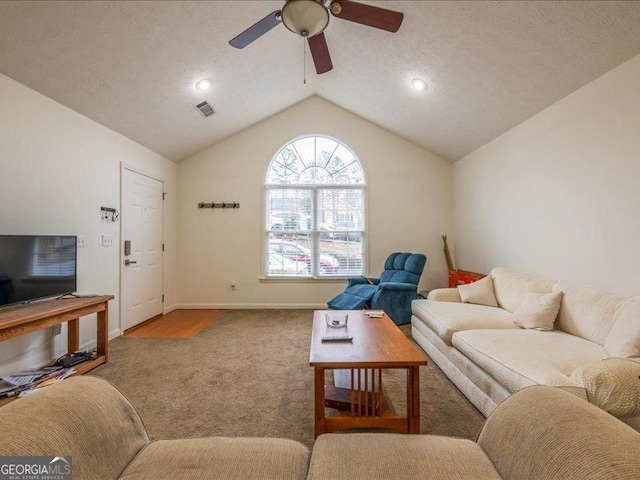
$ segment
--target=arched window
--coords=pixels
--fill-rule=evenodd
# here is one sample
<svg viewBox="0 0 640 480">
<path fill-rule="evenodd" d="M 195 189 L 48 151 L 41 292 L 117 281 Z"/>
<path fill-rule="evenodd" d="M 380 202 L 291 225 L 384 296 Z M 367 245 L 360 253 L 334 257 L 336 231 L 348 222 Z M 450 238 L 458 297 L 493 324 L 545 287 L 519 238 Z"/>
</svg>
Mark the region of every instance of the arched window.
<svg viewBox="0 0 640 480">
<path fill-rule="evenodd" d="M 362 275 L 364 268 L 366 238 L 365 219 L 365 179 L 362 167 L 356 156 L 347 146 L 332 138 L 317 135 L 297 138 L 280 149 L 271 160 L 267 171 L 265 185 L 265 232 L 264 237 L 265 273 L 266 277 L 322 277 Z"/>
</svg>

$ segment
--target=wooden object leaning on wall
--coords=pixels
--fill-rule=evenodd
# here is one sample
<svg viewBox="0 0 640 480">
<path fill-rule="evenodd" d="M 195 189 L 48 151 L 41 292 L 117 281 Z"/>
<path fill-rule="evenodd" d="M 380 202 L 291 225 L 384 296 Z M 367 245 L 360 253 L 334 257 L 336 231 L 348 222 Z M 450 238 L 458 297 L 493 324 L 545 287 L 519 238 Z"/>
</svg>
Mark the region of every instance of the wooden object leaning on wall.
<svg viewBox="0 0 640 480">
<path fill-rule="evenodd" d="M 472 283 L 485 277 L 485 274 L 454 269 L 453 263 L 451 257 L 447 242 L 447 236 L 443 235 L 442 237 L 444 245 L 444 253 L 449 271 L 449 288 L 455 288 L 456 286 L 465 284 Z"/>
</svg>

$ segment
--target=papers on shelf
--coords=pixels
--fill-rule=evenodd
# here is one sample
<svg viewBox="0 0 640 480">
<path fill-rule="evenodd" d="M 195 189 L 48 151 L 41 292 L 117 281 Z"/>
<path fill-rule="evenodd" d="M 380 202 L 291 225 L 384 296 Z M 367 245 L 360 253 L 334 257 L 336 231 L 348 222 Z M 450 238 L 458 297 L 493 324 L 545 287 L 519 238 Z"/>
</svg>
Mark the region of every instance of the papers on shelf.
<svg viewBox="0 0 640 480">
<path fill-rule="evenodd" d="M 384 315 L 384 311 L 382 310 L 365 310 L 364 312 L 366 316 L 368 316 L 370 318 L 382 318 Z"/>
<path fill-rule="evenodd" d="M 14 375 L 0 377 L 0 379 L 15 386 L 26 386 L 44 378 L 49 378 L 58 375 L 62 369 L 62 367 L 44 367 L 40 369 L 30 370 L 26 370 Z"/>
<path fill-rule="evenodd" d="M 71 368 L 53 367 L 46 367 L 36 370 L 27 370 L 13 375 L 0 377 L 0 397 L 7 396 L 13 396 L 19 393 L 22 397 L 27 391 L 50 385 L 58 381 L 62 380 L 75 373 L 75 369 Z"/>
<path fill-rule="evenodd" d="M 24 386 L 34 382 L 42 376 L 40 375 L 18 375 L 14 376 L 6 376 L 0 377 L 2 381 L 15 387 L 20 386 Z"/>
</svg>

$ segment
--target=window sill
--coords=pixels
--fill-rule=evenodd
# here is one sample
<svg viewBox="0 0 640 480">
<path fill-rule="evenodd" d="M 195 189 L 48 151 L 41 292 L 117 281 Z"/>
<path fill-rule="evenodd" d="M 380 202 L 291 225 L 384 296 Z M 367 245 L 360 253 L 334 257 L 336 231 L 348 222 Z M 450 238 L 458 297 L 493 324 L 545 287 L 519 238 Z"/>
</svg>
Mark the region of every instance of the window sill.
<svg viewBox="0 0 640 480">
<path fill-rule="evenodd" d="M 351 277 L 294 277 L 284 276 L 280 277 L 276 276 L 263 277 L 258 278 L 259 282 L 270 283 L 319 283 L 317 282 L 326 283 L 343 283 Z"/>
</svg>

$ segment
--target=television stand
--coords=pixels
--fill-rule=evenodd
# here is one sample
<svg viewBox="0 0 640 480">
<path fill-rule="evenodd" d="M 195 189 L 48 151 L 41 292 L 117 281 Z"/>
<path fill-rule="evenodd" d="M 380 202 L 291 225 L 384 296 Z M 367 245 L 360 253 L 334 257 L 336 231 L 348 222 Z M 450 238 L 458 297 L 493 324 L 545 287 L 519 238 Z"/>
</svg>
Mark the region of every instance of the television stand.
<svg viewBox="0 0 640 480">
<path fill-rule="evenodd" d="M 102 364 L 106 363 L 108 359 L 108 301 L 115 298 L 111 295 L 105 295 L 86 298 L 71 298 L 46 300 L 0 308 L 0 341 L 6 340 L 27 334 L 63 323 L 67 323 L 67 352 L 71 353 L 79 350 L 79 319 L 83 316 L 96 313 L 97 317 L 96 337 L 97 341 L 97 357 L 74 366 L 75 371 L 74 375 L 83 374 Z M 15 398 L 15 396 L 0 400 L 0 406 Z"/>
</svg>

